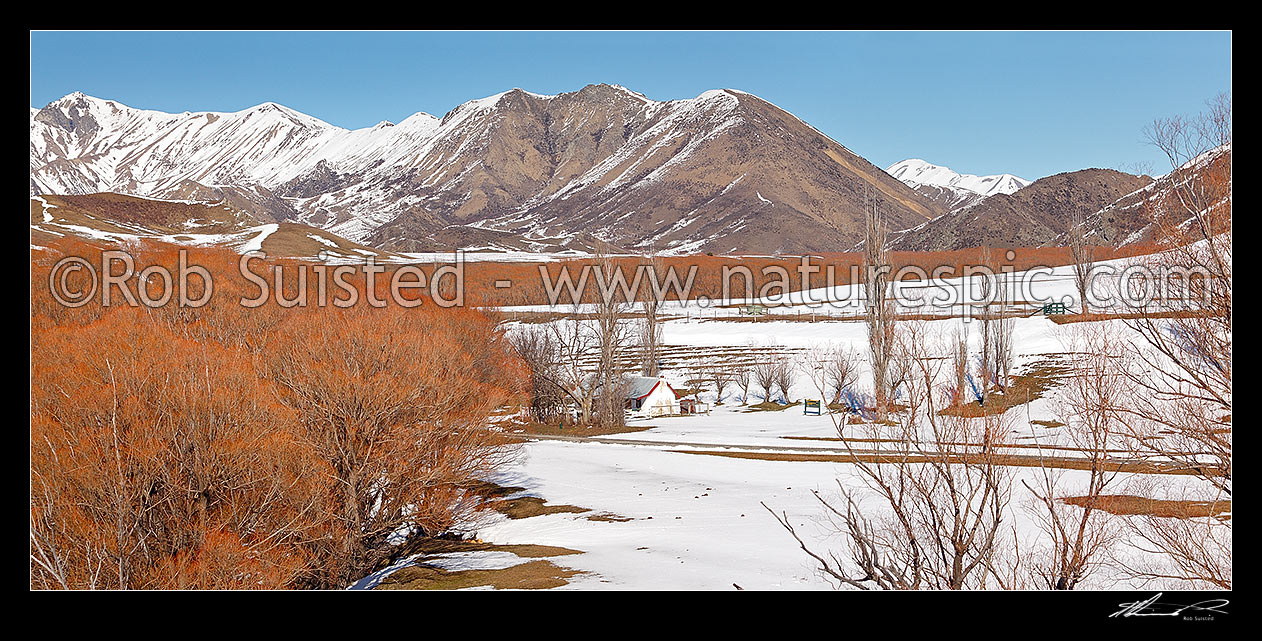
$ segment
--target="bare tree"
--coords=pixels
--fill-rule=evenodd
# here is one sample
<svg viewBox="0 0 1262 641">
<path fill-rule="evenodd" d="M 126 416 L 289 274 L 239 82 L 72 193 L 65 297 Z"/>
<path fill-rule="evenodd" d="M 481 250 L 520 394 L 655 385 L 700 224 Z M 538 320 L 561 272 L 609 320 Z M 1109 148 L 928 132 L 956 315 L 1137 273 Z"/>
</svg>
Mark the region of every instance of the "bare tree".
<svg viewBox="0 0 1262 641">
<path fill-rule="evenodd" d="M 1141 307 L 1139 317 L 1125 322 L 1142 340 L 1133 341 L 1131 378 L 1142 393 L 1135 395 L 1133 443 L 1139 454 L 1172 458 L 1229 497 L 1231 488 L 1232 348 L 1231 185 L 1231 98 L 1221 95 L 1211 102 L 1209 110 L 1193 119 L 1176 117 L 1157 121 L 1147 131 L 1150 141 L 1168 156 L 1173 167 L 1170 194 L 1152 203 L 1154 221 L 1161 228 L 1159 239 L 1170 249 L 1149 256 L 1145 265 L 1151 273 L 1186 273 L 1185 277 L 1167 279 L 1164 296 Z M 1143 291 L 1132 291 L 1132 298 L 1143 298 Z"/>
<path fill-rule="evenodd" d="M 659 352 L 662 341 L 662 326 L 659 316 L 659 309 L 661 301 L 657 300 L 653 287 L 642 287 L 645 294 L 641 296 L 644 313 L 644 318 L 640 326 L 639 339 L 641 347 L 641 372 L 643 376 L 654 377 L 659 376 Z M 654 256 L 647 265 L 652 281 L 656 282 L 661 275 L 662 269 L 662 260 Z"/>
<path fill-rule="evenodd" d="M 623 387 L 621 383 L 623 372 L 620 368 L 620 356 L 630 342 L 629 329 L 623 320 L 628 314 L 634 294 L 627 288 L 618 285 L 626 285 L 624 277 L 612 258 L 602 246 L 598 245 L 594 253 L 594 270 L 599 291 L 593 327 L 598 355 L 596 375 L 598 382 L 597 406 L 595 416 L 596 422 L 603 427 L 620 426 L 625 422 Z"/>
<path fill-rule="evenodd" d="M 778 360 L 774 355 L 768 355 L 762 360 L 754 364 L 752 370 L 752 374 L 755 384 L 763 390 L 763 394 L 764 402 L 770 402 L 778 379 L 780 367 Z"/>
<path fill-rule="evenodd" d="M 1081 307 L 1081 314 L 1087 314 L 1089 310 L 1088 295 L 1091 283 L 1091 274 L 1094 267 L 1093 256 L 1093 248 L 1087 244 L 1087 233 L 1086 222 L 1080 211 L 1074 211 L 1067 234 L 1069 247 L 1074 269 L 1074 280 L 1076 289 L 1078 293 Z"/>
<path fill-rule="evenodd" d="M 804 355 L 795 360 L 796 369 L 806 376 L 808 380 L 830 408 L 840 402 L 842 395 L 855 381 L 857 375 L 854 354 L 845 348 L 834 346 L 814 346 Z"/>
<path fill-rule="evenodd" d="M 1009 497 L 1010 476 L 996 451 L 1007 429 L 1002 414 L 975 419 L 939 415 L 933 391 L 942 359 L 925 352 L 921 329 L 909 329 L 899 342 L 898 359 L 907 359 L 907 409 L 890 413 L 894 419 L 863 424 L 863 437 L 882 443 L 879 455 L 853 452 L 848 439 L 842 438 L 863 481 L 887 516 L 873 517 L 861 496 L 839 482 L 841 501 L 814 494 L 850 546 L 850 555 L 814 552 L 797 534 L 785 515 L 772 513 L 816 562 L 823 574 L 841 584 L 863 589 L 978 589 L 998 582 L 993 562 L 1001 544 L 1001 525 Z M 845 428 L 844 414 L 837 428 L 840 436 Z"/>
<path fill-rule="evenodd" d="M 1010 300 L 1010 284 L 1004 274 L 998 274 L 996 286 L 996 302 L 994 315 L 990 316 L 987 324 L 991 337 L 991 363 L 990 367 L 993 383 L 1006 392 L 1009 385 L 1014 354 L 1014 319 L 1007 308 Z"/>
<path fill-rule="evenodd" d="M 995 284 L 992 275 L 987 274 L 977 281 L 980 297 L 983 302 L 980 315 L 981 335 L 981 351 L 976 372 L 976 392 L 979 397 L 979 401 L 984 405 L 989 389 L 989 382 L 993 374 L 992 363 L 994 351 L 993 340 L 994 336 L 990 326 L 991 318 L 991 309 L 990 302 L 994 294 Z M 979 266 L 991 270 L 993 262 L 989 246 L 983 246 L 980 253 Z"/>
<path fill-rule="evenodd" d="M 887 374 L 893 350 L 896 315 L 894 303 L 889 291 L 890 274 L 892 267 L 886 248 L 886 230 L 875 200 L 868 196 L 866 204 L 865 221 L 865 317 L 873 376 L 874 390 L 878 415 L 883 415 L 887 408 L 889 391 Z"/>
<path fill-rule="evenodd" d="M 602 328 L 597 321 L 585 318 L 580 303 L 574 303 L 569 317 L 534 328 L 519 328 L 510 333 L 510 340 L 516 352 L 529 367 L 532 381 L 532 412 L 538 420 L 552 420 L 565 411 L 565 405 L 573 405 L 577 424 L 587 426 L 598 422 L 598 410 L 602 387 L 608 383 L 614 389 L 618 389 L 621 373 L 615 369 L 614 375 L 607 377 L 600 374 L 600 367 L 606 354 L 601 348 Z"/>
<path fill-rule="evenodd" d="M 526 326 L 509 333 L 509 340 L 515 352 L 526 364 L 530 371 L 531 378 L 529 388 L 531 417 L 538 422 L 550 423 L 559 420 L 563 413 L 568 395 L 564 385 L 558 383 L 565 378 L 559 370 L 561 366 L 560 346 L 549 329 L 538 327 Z"/>
<path fill-rule="evenodd" d="M 1131 299 L 1146 300 L 1137 318 L 1123 321 L 1139 336 L 1130 342 L 1127 376 L 1136 389 L 1127 408 L 1128 442 L 1133 456 L 1156 459 L 1195 475 L 1202 484 L 1183 489 L 1187 498 L 1211 505 L 1231 499 L 1232 373 L 1231 98 L 1223 93 L 1209 102 L 1207 110 L 1194 117 L 1176 117 L 1157 120 L 1145 132 L 1150 142 L 1168 156 L 1172 169 L 1166 181 L 1169 190 L 1145 202 L 1164 251 L 1148 256 L 1144 265 L 1151 274 L 1167 274 L 1160 297 L 1145 289 L 1154 283 L 1132 283 Z M 1129 520 L 1136 548 L 1163 554 L 1170 567 L 1159 568 L 1127 566 L 1139 578 L 1231 588 L 1231 520 L 1211 516 L 1182 519 L 1142 518 Z"/>
<path fill-rule="evenodd" d="M 1152 583 L 1176 589 L 1197 588 L 1232 589 L 1232 533 L 1230 514 L 1215 514 L 1211 508 L 1206 515 L 1187 515 L 1183 518 L 1172 518 L 1166 515 L 1146 514 L 1134 516 L 1125 520 L 1125 548 L 1139 552 L 1139 556 L 1115 554 L 1111 562 L 1120 569 L 1123 575 L 1144 585 Z M 1190 488 L 1182 494 L 1173 494 L 1174 499 L 1214 508 L 1216 504 L 1213 493 L 1207 496 L 1202 488 Z M 1163 479 L 1147 479 L 1132 486 L 1131 492 L 1151 494 L 1171 490 Z"/>
<path fill-rule="evenodd" d="M 856 358 L 852 352 L 845 348 L 839 347 L 833 347 L 825 352 L 825 357 L 821 363 L 823 378 L 822 392 L 827 394 L 830 404 L 835 404 L 839 402 L 843 393 L 854 384 L 857 378 Z"/>
<path fill-rule="evenodd" d="M 1068 484 L 1062 470 L 1044 464 L 1033 484 L 1021 481 L 1034 497 L 1026 507 L 1050 542 L 1032 553 L 1032 570 L 1039 584 L 1049 589 L 1072 590 L 1101 566 L 1119 533 L 1116 521 L 1100 508 L 1107 492 L 1117 478 L 1119 468 L 1110 456 L 1110 449 L 1124 429 L 1122 407 L 1129 385 L 1119 361 L 1121 357 L 1121 338 L 1106 327 L 1084 324 L 1070 347 L 1070 352 L 1083 355 L 1076 370 L 1062 389 L 1063 393 L 1053 408 L 1065 424 L 1063 432 L 1088 464 L 1086 486 Z M 1066 497 L 1065 492 L 1073 492 L 1074 496 Z"/>
<path fill-rule="evenodd" d="M 595 419 L 594 412 L 597 393 L 601 378 L 589 373 L 585 365 L 597 351 L 596 334 L 590 330 L 589 323 L 581 320 L 580 304 L 574 303 L 572 318 L 546 324 L 546 339 L 551 345 L 550 350 L 557 360 L 551 365 L 534 369 L 533 373 L 552 385 L 573 404 L 578 425 L 591 425 Z"/>
<path fill-rule="evenodd" d="M 699 403 L 700 401 L 700 394 L 705 391 L 706 385 L 711 381 L 711 369 L 708 361 L 702 358 L 696 358 L 687 362 L 685 366 L 687 373 L 687 377 L 686 382 L 690 389 L 694 400 Z"/>
<path fill-rule="evenodd" d="M 780 389 L 786 404 L 792 404 L 791 390 L 794 384 L 794 379 L 797 368 L 794 360 L 786 356 L 780 356 L 775 363 L 775 383 Z"/>
<path fill-rule="evenodd" d="M 1006 389 L 1010 372 L 1013 353 L 1013 320 L 1006 310 L 1009 298 L 1009 284 L 995 268 L 996 264 L 989 247 L 983 247 L 980 256 L 980 266 L 986 269 L 985 275 L 978 281 L 983 310 L 980 316 L 982 337 L 981 356 L 978 365 L 977 391 L 983 403 L 992 386 Z"/>
<path fill-rule="evenodd" d="M 716 405 L 722 405 L 722 395 L 725 388 L 731 385 L 736 376 L 736 369 L 730 364 L 723 363 L 711 368 L 709 375 L 710 382 L 714 383 L 716 395 Z"/>
<path fill-rule="evenodd" d="M 734 366 L 732 370 L 734 383 L 741 389 L 741 400 L 742 404 L 747 404 L 749 391 L 753 381 L 752 368 L 746 364 L 739 364 Z"/>
<path fill-rule="evenodd" d="M 969 367 L 969 357 L 968 338 L 969 326 L 963 323 L 956 331 L 951 357 L 952 363 L 953 384 L 951 404 L 963 405 L 967 398 L 967 383 Z"/>
</svg>

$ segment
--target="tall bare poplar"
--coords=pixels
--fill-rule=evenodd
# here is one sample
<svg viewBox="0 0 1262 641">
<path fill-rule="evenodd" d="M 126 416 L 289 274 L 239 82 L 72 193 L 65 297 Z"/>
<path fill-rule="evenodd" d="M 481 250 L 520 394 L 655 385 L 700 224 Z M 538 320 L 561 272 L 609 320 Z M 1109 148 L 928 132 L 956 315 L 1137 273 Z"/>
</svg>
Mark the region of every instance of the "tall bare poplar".
<svg viewBox="0 0 1262 641">
<path fill-rule="evenodd" d="M 982 337 L 981 358 L 978 367 L 978 392 L 984 401 L 992 386 L 1006 389 L 1013 356 L 1013 336 L 1014 322 L 1007 309 L 1010 298 L 1010 284 L 1000 270 L 996 269 L 996 263 L 989 247 L 982 247 L 979 267 L 985 267 L 985 274 L 979 282 L 983 304 L 980 317 Z"/>
<path fill-rule="evenodd" d="M 659 310 L 661 301 L 657 300 L 655 293 L 655 286 L 641 287 L 642 292 L 641 299 L 644 312 L 644 318 L 640 326 L 639 339 L 642 352 L 641 372 L 643 376 L 654 377 L 659 375 L 660 346 L 662 342 L 662 327 L 659 317 Z M 660 258 L 654 257 L 647 266 L 651 283 L 656 283 L 662 272 L 662 262 Z"/>
<path fill-rule="evenodd" d="M 896 312 L 889 290 L 890 273 L 892 269 L 886 247 L 886 231 L 875 201 L 870 196 L 866 199 L 865 224 L 865 316 L 873 375 L 874 391 L 878 413 L 883 414 L 887 409 L 889 392 L 888 370 L 893 350 L 895 316 Z"/>
<path fill-rule="evenodd" d="M 1080 212 L 1075 212 L 1072 218 L 1068 232 L 1068 242 L 1074 269 L 1074 283 L 1079 296 L 1082 314 L 1088 314 L 1088 291 L 1090 287 L 1090 275 L 1094 265 L 1093 260 L 1093 248 L 1087 244 L 1085 220 Z"/>
<path fill-rule="evenodd" d="M 628 315 L 632 296 L 625 289 L 619 292 L 616 283 L 623 282 L 617 266 L 605 248 L 598 245 L 594 255 L 595 270 L 599 292 L 593 322 L 598 358 L 596 377 L 599 382 L 599 391 L 596 401 L 596 420 L 602 427 L 619 426 L 624 423 L 624 399 L 623 371 L 619 369 L 619 358 L 630 339 L 628 329 L 622 321 Z"/>
</svg>

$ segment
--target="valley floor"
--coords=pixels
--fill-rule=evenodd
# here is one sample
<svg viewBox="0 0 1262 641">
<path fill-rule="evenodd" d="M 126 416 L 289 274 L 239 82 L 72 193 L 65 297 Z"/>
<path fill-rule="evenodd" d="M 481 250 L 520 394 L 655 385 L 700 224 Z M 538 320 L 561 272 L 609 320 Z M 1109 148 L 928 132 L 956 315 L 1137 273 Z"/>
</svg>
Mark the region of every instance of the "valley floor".
<svg viewBox="0 0 1262 641">
<path fill-rule="evenodd" d="M 414 556 L 398 566 L 420 563 L 453 571 L 507 569 L 535 562 L 541 557 L 516 555 L 501 546 L 520 545 L 549 546 L 566 552 L 543 558 L 570 575 L 545 583 L 484 583 L 481 587 L 558 587 L 562 589 L 826 589 L 833 587 L 764 505 L 786 516 L 813 551 L 846 557 L 845 543 L 814 492 L 828 499 L 840 498 L 839 485 L 859 494 L 860 505 L 881 511 L 838 438 L 833 415 L 804 415 L 800 405 L 779 411 L 753 411 L 741 401 L 756 404 L 763 400 L 755 390 L 746 400 L 729 387 L 720 406 L 712 390 L 699 397 L 713 408 L 709 414 L 634 420 L 628 425 L 638 430 L 590 437 L 552 433 L 530 437 L 517 464 L 492 483 L 520 490 L 505 499 L 531 498 L 559 508 L 523 518 L 494 513 L 475 529 L 477 539 L 496 548 Z M 1032 497 L 1021 481 L 1035 485 L 1041 456 L 1058 469 L 1062 499 L 1079 495 L 1089 475 L 1073 466 L 1081 462 L 1056 420 L 1055 401 L 1066 369 L 1058 367 L 1070 352 L 1077 323 L 1063 325 L 1039 314 L 1014 318 L 1014 374 L 1047 378 L 1030 400 L 1005 404 L 1008 434 L 1002 454 L 1010 457 L 1011 497 L 1006 518 L 1025 549 L 1042 535 L 1028 506 Z M 777 316 L 787 311 L 778 309 L 758 323 L 731 323 L 718 319 L 677 317 L 664 324 L 664 376 L 678 388 L 697 371 L 696 361 L 714 362 L 771 349 L 810 353 L 841 345 L 861 353 L 866 348 L 863 323 L 800 322 Z M 1122 505 L 1130 499 L 1185 502 L 1200 497 L 1195 477 L 1148 473 L 1111 445 L 1109 455 L 1125 466 L 1110 489 Z M 1041 295 L 1070 298 L 1074 292 L 1064 267 L 1040 281 Z M 1112 570 L 1103 567 L 1082 586 L 1089 589 L 1135 588 Z M 927 336 L 948 337 L 962 325 L 958 317 L 925 321 Z M 795 400 L 821 397 L 809 377 L 799 374 L 793 386 Z M 373 587 L 399 568 L 392 568 L 361 581 L 356 587 Z M 1120 320 L 1102 320 L 1124 335 L 1128 330 Z M 1127 546 L 1120 546 L 1120 555 L 1147 556 Z M 1230 515 L 1230 500 L 1211 509 Z M 858 442 L 855 451 L 881 446 Z M 869 376 L 860 363 L 859 381 Z M 979 329 L 969 330 L 975 344 Z"/>
<path fill-rule="evenodd" d="M 498 546 L 549 546 L 567 551 L 547 560 L 563 569 L 576 571 L 559 589 L 828 589 L 832 586 L 761 503 L 787 515 L 801 536 L 818 550 L 845 550 L 813 492 L 837 498 L 838 482 L 853 490 L 864 486 L 852 464 L 776 459 L 780 453 L 837 454 L 836 433 L 829 416 L 806 416 L 794 407 L 782 412 L 749 412 L 740 405 L 719 406 L 708 416 L 654 418 L 650 430 L 587 439 L 552 436 L 528 443 L 516 468 L 493 481 L 499 485 L 525 488 L 505 498 L 537 497 L 564 510 L 521 519 L 495 514 L 476 531 L 478 540 Z M 493 549 L 411 559 L 453 571 L 510 568 L 536 559 Z M 1038 530 L 1018 506 L 1025 497 L 1014 491 L 1012 504 L 1019 536 L 1034 537 Z M 1034 480 L 1035 468 L 1013 467 L 1013 488 L 1020 488 L 1020 479 Z M 1101 575 L 1093 587 L 1128 587 Z M 1067 487 L 1086 473 L 1065 470 Z M 370 587 L 391 573 L 386 570 L 358 587 Z M 723 456 L 734 452 L 746 456 L 767 454 L 769 460 Z M 1181 479 L 1166 489 L 1176 495 L 1185 483 Z M 1143 474 L 1132 474 L 1132 481 L 1143 486 Z"/>
</svg>

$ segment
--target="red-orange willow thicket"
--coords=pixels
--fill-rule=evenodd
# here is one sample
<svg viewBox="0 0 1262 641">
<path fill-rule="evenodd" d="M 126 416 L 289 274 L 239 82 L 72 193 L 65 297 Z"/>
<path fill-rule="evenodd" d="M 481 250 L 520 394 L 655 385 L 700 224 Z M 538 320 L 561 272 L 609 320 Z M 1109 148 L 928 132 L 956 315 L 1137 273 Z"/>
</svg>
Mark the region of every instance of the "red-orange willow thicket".
<svg viewBox="0 0 1262 641">
<path fill-rule="evenodd" d="M 784 279 L 779 270 L 787 274 L 791 291 L 851 284 L 852 273 L 861 278 L 862 252 L 813 254 L 809 264 L 819 270 L 808 275 L 804 283 L 799 268 L 802 264 L 801 256 L 720 256 L 698 255 L 656 257 L 661 285 L 666 286 L 667 270 L 673 270 L 681 286 L 687 282 L 690 268 L 696 268 L 688 293 L 690 300 L 703 296 L 719 301 L 726 293 L 738 300 L 748 294 L 778 296 L 786 293 L 779 285 Z M 555 284 L 563 270 L 577 283 L 583 266 L 596 264 L 591 258 L 570 258 L 546 263 L 512 262 L 479 262 L 466 264 L 467 295 L 489 305 L 541 305 L 550 303 L 539 267 L 547 269 L 549 282 Z M 951 267 L 957 277 L 965 267 L 982 265 L 981 247 L 933 252 L 890 251 L 891 266 L 895 272 L 906 267 L 918 267 L 928 273 L 940 267 Z M 1007 259 L 1007 248 L 995 248 L 995 262 L 999 267 L 1008 266 L 1018 272 L 1041 266 L 1054 267 L 1073 263 L 1067 247 L 1013 247 L 1012 259 Z M 1156 250 L 1152 243 L 1138 243 L 1124 248 L 1094 247 L 1096 259 L 1100 261 L 1145 254 Z M 628 282 L 633 282 L 636 266 L 650 264 L 649 258 L 613 256 L 609 259 L 622 270 Z M 585 289 L 584 302 L 593 303 L 599 301 L 599 288 L 592 286 Z M 567 306 L 573 302 L 567 289 L 562 288 L 557 303 Z M 498 280 L 510 280 L 512 289 L 497 289 L 494 284 Z M 678 291 L 668 287 L 666 300 L 679 300 Z M 641 293 L 652 292 L 646 276 Z M 742 268 L 749 271 L 752 277 L 747 283 Z"/>
<path fill-rule="evenodd" d="M 500 406 L 516 401 L 524 375 L 492 321 L 470 309 L 371 307 L 241 307 L 237 300 L 257 294 L 236 273 L 238 256 L 229 252 L 198 251 L 194 259 L 214 274 L 215 296 L 202 308 L 65 307 L 55 304 L 47 290 L 50 264 L 64 252 L 99 262 L 100 249 L 67 242 L 49 252 L 33 251 L 31 302 L 31 583 L 33 588 L 342 588 L 391 560 L 400 538 L 434 536 L 461 527 L 480 506 L 464 488 L 502 466 L 514 452 L 486 418 Z M 176 265 L 176 249 L 152 246 L 138 251 L 137 265 Z"/>
</svg>

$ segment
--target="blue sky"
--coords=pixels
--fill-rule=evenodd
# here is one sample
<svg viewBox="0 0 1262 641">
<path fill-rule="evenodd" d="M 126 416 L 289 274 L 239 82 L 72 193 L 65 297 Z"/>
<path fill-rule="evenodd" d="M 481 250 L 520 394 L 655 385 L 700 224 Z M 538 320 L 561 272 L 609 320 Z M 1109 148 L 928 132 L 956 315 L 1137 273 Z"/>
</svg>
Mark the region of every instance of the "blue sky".
<svg viewBox="0 0 1262 641">
<path fill-rule="evenodd" d="M 271 100 L 346 128 L 368 127 L 384 119 L 396 122 L 419 110 L 441 116 L 459 103 L 516 87 L 547 94 L 576 90 L 592 82 L 621 84 L 659 100 L 689 98 L 711 88 L 734 88 L 754 93 L 786 109 L 881 167 L 914 156 L 970 174 L 1012 173 L 1031 179 L 1086 167 L 1127 168 L 1143 161 L 1165 172 L 1161 156 L 1143 141 L 1142 128 L 1154 118 L 1200 111 L 1206 99 L 1231 88 L 1231 34 L 1224 32 L 818 32 L 575 32 L 243 33 L 35 32 L 31 34 L 31 107 L 38 107 L 76 90 L 136 107 L 169 111 L 233 111 Z"/>
</svg>

